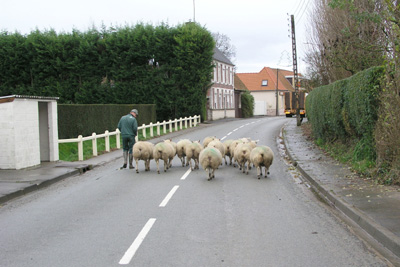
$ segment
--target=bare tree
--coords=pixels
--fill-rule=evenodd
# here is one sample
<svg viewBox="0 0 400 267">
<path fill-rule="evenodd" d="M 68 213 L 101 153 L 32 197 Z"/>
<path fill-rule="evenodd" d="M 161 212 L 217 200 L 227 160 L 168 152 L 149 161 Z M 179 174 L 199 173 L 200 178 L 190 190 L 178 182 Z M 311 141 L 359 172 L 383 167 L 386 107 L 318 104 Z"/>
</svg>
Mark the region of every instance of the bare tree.
<svg viewBox="0 0 400 267">
<path fill-rule="evenodd" d="M 382 5 L 380 0 L 356 0 L 352 1 L 342 0 L 315 0 L 313 9 L 309 18 L 309 23 L 311 27 L 308 38 L 309 49 L 306 53 L 305 61 L 309 64 L 311 72 L 316 72 L 321 83 L 325 84 L 348 77 L 362 70 L 375 66 L 383 64 L 383 58 L 385 50 L 385 39 L 379 15 L 375 15 L 381 13 Z"/>
<path fill-rule="evenodd" d="M 235 61 L 236 55 L 236 48 L 235 46 L 231 44 L 231 39 L 226 35 L 218 32 L 216 33 L 212 33 L 212 35 L 216 43 L 216 47 L 229 59 L 233 62 Z"/>
</svg>

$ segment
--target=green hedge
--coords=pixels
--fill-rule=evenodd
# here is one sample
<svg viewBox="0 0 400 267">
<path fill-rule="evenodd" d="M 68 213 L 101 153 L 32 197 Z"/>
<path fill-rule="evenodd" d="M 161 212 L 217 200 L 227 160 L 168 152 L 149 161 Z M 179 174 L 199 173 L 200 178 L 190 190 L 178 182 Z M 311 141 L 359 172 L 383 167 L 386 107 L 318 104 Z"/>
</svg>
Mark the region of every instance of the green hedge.
<svg viewBox="0 0 400 267">
<path fill-rule="evenodd" d="M 82 105 L 58 104 L 58 134 L 60 139 L 76 138 L 78 135 L 89 136 L 94 132 L 97 134 L 102 134 L 107 130 L 111 132 L 116 129 L 121 116 L 128 114 L 131 109 L 135 108 L 139 111 L 138 121 L 138 125 L 147 124 L 151 122 L 156 123 L 156 105 L 150 104 L 111 104 L 99 105 L 101 104 Z"/>
<path fill-rule="evenodd" d="M 354 157 L 360 160 L 364 159 L 375 160 L 375 147 L 373 135 L 374 130 L 377 119 L 377 112 L 379 105 L 379 97 L 381 89 L 381 81 L 384 76 L 384 69 L 381 67 L 373 67 L 357 74 L 347 79 L 338 81 L 334 83 L 314 89 L 307 97 L 306 104 L 307 112 L 307 116 L 312 125 L 314 137 L 325 142 L 340 139 L 344 141 L 350 138 L 358 139 L 354 153 Z"/>
<path fill-rule="evenodd" d="M 70 33 L 58 33 L 53 30 L 42 32 L 36 30 L 27 35 L 0 31 L 0 96 L 13 95 L 29 95 L 59 97 L 59 104 L 125 104 L 136 103 L 157 105 L 157 118 L 162 120 L 202 114 L 206 101 L 206 93 L 211 81 L 213 68 L 213 50 L 215 43 L 210 32 L 197 23 L 186 23 L 173 27 L 163 24 L 156 26 L 141 23 L 134 26 L 92 28 L 85 32 L 74 30 Z"/>
<path fill-rule="evenodd" d="M 247 91 L 242 94 L 241 95 L 241 100 L 242 114 L 244 118 L 253 117 L 254 113 L 254 97 L 249 93 L 251 92 Z"/>
</svg>

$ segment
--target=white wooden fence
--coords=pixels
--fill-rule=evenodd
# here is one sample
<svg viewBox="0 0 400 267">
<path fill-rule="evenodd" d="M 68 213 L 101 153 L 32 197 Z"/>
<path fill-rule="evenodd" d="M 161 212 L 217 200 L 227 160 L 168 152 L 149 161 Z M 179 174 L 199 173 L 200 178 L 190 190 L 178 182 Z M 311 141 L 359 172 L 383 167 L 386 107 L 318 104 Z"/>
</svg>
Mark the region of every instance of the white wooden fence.
<svg viewBox="0 0 400 267">
<path fill-rule="evenodd" d="M 163 127 L 163 134 L 170 132 L 177 131 L 187 128 L 196 127 L 201 121 L 200 115 L 196 115 L 198 116 L 193 116 L 183 118 L 160 122 L 154 123 L 156 124 L 151 123 L 148 125 L 143 124 L 143 125 L 138 127 L 138 134 L 141 129 L 142 131 L 143 138 L 147 138 L 146 128 L 150 128 L 150 137 L 154 137 L 154 127 L 156 127 L 156 136 L 161 136 L 161 127 Z M 106 152 L 110 152 L 110 136 L 116 135 L 116 145 L 118 149 L 121 147 L 120 140 L 120 132 L 117 128 L 116 131 L 112 132 L 107 131 L 103 134 L 99 134 L 93 133 L 92 136 L 83 137 L 79 134 L 78 138 L 68 139 L 59 139 L 57 143 L 78 143 L 78 157 L 79 161 L 83 161 L 83 142 L 85 141 L 92 140 L 93 157 L 98 155 L 97 148 L 97 138 L 105 138 L 105 148 Z M 136 135 L 136 141 L 138 141 L 138 137 Z"/>
</svg>

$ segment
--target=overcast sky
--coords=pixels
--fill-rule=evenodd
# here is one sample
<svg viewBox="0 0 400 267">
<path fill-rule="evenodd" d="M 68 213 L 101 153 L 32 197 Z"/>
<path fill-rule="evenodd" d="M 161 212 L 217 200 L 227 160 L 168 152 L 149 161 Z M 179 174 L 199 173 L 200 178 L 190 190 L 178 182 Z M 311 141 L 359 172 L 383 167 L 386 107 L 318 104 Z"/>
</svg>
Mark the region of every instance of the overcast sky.
<svg viewBox="0 0 400 267">
<path fill-rule="evenodd" d="M 18 31 L 23 34 L 27 34 L 36 28 L 40 30 L 53 29 L 59 32 L 70 32 L 74 29 L 85 31 L 93 26 L 99 28 L 103 24 L 108 27 L 115 26 L 135 25 L 139 22 L 148 23 L 156 26 L 163 22 L 173 26 L 194 20 L 202 26 L 214 33 L 218 32 L 227 35 L 236 49 L 236 58 L 235 63 L 238 73 L 249 72 L 258 72 L 265 66 L 292 70 L 293 66 L 287 66 L 292 63 L 292 45 L 290 36 L 290 15 L 294 14 L 296 25 L 296 37 L 299 71 L 304 72 L 306 66 L 302 59 L 305 48 L 305 26 L 308 20 L 308 13 L 312 0 L 111 0 L 62 0 L 1 0 L 0 29 L 10 32 Z"/>
</svg>

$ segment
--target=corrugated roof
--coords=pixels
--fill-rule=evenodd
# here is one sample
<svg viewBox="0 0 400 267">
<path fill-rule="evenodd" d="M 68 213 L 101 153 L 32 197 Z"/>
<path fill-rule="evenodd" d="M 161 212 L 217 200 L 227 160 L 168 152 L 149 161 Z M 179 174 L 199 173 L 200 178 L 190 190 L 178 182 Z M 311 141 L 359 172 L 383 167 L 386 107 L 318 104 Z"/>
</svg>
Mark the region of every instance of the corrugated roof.
<svg viewBox="0 0 400 267">
<path fill-rule="evenodd" d="M 220 50 L 216 47 L 214 47 L 214 50 L 213 59 L 218 61 L 224 63 L 231 65 L 233 65 L 234 67 L 234 65 Z"/>
<path fill-rule="evenodd" d="M 248 89 L 245 85 L 240 79 L 237 74 L 235 74 L 234 81 L 234 88 L 238 90 L 248 90 Z"/>
<path fill-rule="evenodd" d="M 15 98 L 26 99 L 34 99 L 51 100 L 57 100 L 60 98 L 58 97 L 53 97 L 37 96 L 20 95 L 10 95 L 8 96 L 4 96 L 0 97 L 0 99 L 6 99 L 10 98 L 15 99 Z"/>
</svg>

